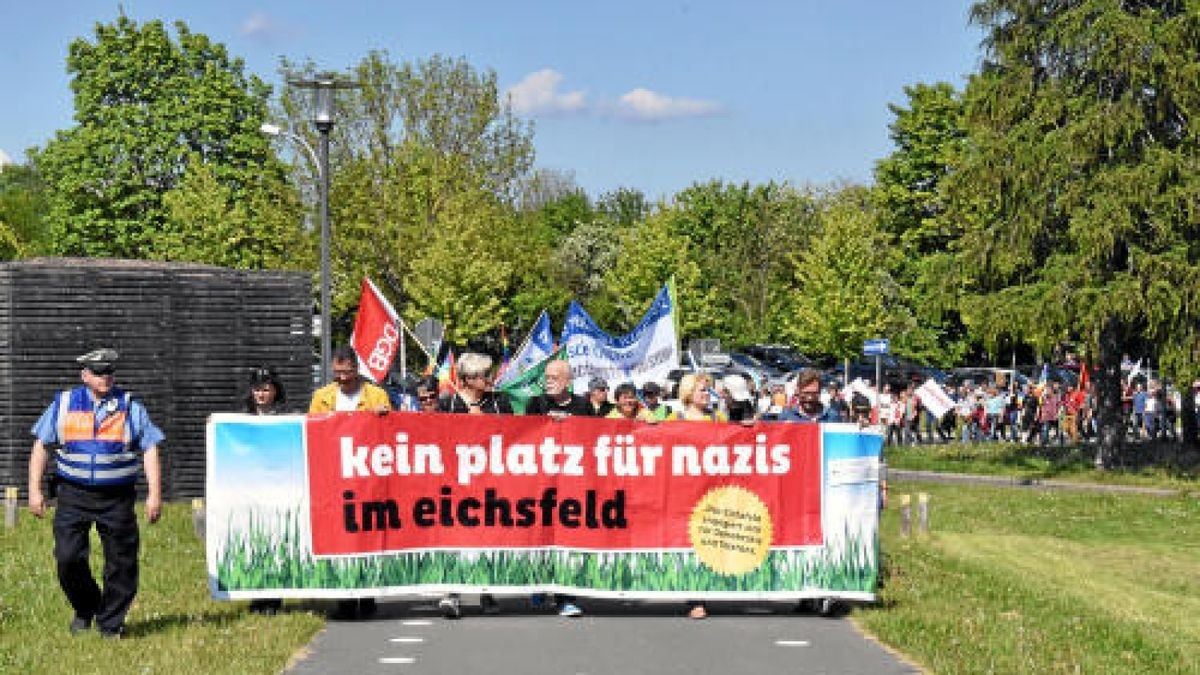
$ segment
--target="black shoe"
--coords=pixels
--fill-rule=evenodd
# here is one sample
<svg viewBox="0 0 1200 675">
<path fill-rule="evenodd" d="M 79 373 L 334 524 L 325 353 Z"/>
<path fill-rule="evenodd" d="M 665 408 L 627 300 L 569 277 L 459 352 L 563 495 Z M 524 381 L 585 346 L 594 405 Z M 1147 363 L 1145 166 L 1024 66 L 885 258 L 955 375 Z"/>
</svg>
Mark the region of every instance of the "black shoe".
<svg viewBox="0 0 1200 675">
<path fill-rule="evenodd" d="M 125 635 L 125 628 L 122 626 L 114 630 L 110 630 L 100 629 L 100 634 L 103 639 L 110 640 L 121 640 Z"/>
<path fill-rule="evenodd" d="M 69 629 L 72 635 L 76 635 L 82 632 L 88 631 L 91 627 L 91 619 L 77 616 L 72 619 Z"/>
<path fill-rule="evenodd" d="M 258 599 L 250 602 L 249 609 L 251 613 L 269 616 L 277 615 L 282 605 L 282 601 L 278 599 Z"/>
<path fill-rule="evenodd" d="M 357 613 L 359 618 L 367 618 L 375 615 L 377 611 L 377 601 L 373 598 L 363 598 L 358 601 Z"/>
<path fill-rule="evenodd" d="M 336 609 L 333 614 L 333 618 L 340 620 L 352 620 L 358 618 L 358 601 L 354 599 L 344 599 L 337 601 Z"/>
<path fill-rule="evenodd" d="M 491 594 L 481 594 L 480 599 L 481 608 L 483 613 L 489 615 L 495 615 L 500 613 L 500 605 Z"/>
</svg>

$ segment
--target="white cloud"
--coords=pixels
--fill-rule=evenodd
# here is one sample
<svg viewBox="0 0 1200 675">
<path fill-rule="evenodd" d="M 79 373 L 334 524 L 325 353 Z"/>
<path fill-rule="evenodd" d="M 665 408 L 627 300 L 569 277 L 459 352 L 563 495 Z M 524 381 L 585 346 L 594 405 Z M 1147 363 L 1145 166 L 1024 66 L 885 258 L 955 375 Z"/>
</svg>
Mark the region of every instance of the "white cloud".
<svg viewBox="0 0 1200 675">
<path fill-rule="evenodd" d="M 5 166 L 13 164 L 11 157 L 5 152 L 0 148 L 0 170 Z"/>
<path fill-rule="evenodd" d="M 722 112 L 722 108 L 718 103 L 695 99 L 670 97 L 641 87 L 632 90 L 621 96 L 615 110 L 619 116 L 648 121 L 655 121 L 673 118 L 710 116 Z"/>
<path fill-rule="evenodd" d="M 528 115 L 582 112 L 588 107 L 585 91 L 559 92 L 558 88 L 563 78 L 562 74 L 552 69 L 544 69 L 530 74 L 507 91 L 514 112 Z"/>
<path fill-rule="evenodd" d="M 273 42 L 279 39 L 285 39 L 291 36 L 293 32 L 288 26 L 263 12 L 258 11 L 243 20 L 239 28 L 241 34 L 253 40 L 264 42 Z"/>
</svg>

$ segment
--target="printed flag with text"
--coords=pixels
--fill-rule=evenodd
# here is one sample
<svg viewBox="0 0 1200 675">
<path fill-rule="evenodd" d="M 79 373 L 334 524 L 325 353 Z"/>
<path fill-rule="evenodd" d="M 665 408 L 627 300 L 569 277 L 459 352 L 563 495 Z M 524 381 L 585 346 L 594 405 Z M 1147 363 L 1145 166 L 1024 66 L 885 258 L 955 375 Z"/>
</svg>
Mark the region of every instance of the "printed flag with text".
<svg viewBox="0 0 1200 675">
<path fill-rule="evenodd" d="M 668 283 L 662 288 L 641 320 L 633 330 L 623 336 L 612 336 L 601 329 L 579 304 L 573 301 L 569 307 L 560 343 L 565 348 L 572 370 L 574 392 L 586 392 L 589 379 L 599 376 L 614 383 L 631 382 L 638 386 L 650 381 L 665 381 L 670 371 L 679 368 L 680 356 L 675 317 L 675 302 Z"/>
<path fill-rule="evenodd" d="M 400 335 L 399 317 L 390 303 L 368 278 L 362 280 L 359 308 L 351 338 L 352 347 L 358 355 L 360 363 L 360 372 L 375 382 L 381 382 L 385 379 L 399 347 Z"/>
</svg>

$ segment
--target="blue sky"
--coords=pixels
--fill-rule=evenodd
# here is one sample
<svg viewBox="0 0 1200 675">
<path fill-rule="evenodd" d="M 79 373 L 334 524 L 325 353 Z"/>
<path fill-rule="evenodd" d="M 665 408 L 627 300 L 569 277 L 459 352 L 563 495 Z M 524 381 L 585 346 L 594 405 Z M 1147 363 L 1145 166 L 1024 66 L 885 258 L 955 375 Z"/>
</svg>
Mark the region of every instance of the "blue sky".
<svg viewBox="0 0 1200 675">
<path fill-rule="evenodd" d="M 837 180 L 869 181 L 874 162 L 890 152 L 888 103 L 902 102 L 905 84 L 946 80 L 960 88 L 979 62 L 979 32 L 967 24 L 968 1 L 822 0 L 652 2 L 617 0 L 598 2 L 354 1 L 122 0 L 125 13 L 138 20 L 183 20 L 190 28 L 223 43 L 255 73 L 276 84 L 279 56 L 299 61 L 309 56 L 321 67 L 339 71 L 355 63 L 370 49 L 387 49 L 395 60 L 421 59 L 436 53 L 467 58 L 475 67 L 492 69 L 522 115 L 534 121 L 537 166 L 570 171 L 591 195 L 620 187 L 639 188 L 654 199 L 709 178 L 822 184 Z M 71 126 L 72 102 L 65 70 L 66 47 L 77 37 L 91 37 L 94 23 L 112 21 L 119 3 L 72 0 L 33 2 L 3 0 L 0 44 L 5 100 L 0 133 L 0 150 L 21 162 L 27 147 L 44 144 L 56 130 Z"/>
</svg>

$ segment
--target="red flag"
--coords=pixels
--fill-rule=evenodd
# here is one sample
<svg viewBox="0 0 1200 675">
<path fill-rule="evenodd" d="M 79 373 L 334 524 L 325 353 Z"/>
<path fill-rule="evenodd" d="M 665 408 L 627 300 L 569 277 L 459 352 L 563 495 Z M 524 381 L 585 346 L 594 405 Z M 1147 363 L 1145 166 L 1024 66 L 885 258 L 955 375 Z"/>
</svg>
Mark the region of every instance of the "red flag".
<svg viewBox="0 0 1200 675">
<path fill-rule="evenodd" d="M 351 340 L 352 346 L 359 356 L 361 372 L 376 382 L 380 382 L 386 377 L 399 346 L 400 337 L 399 318 L 392 306 L 368 278 L 362 280 L 359 308 Z"/>
</svg>

